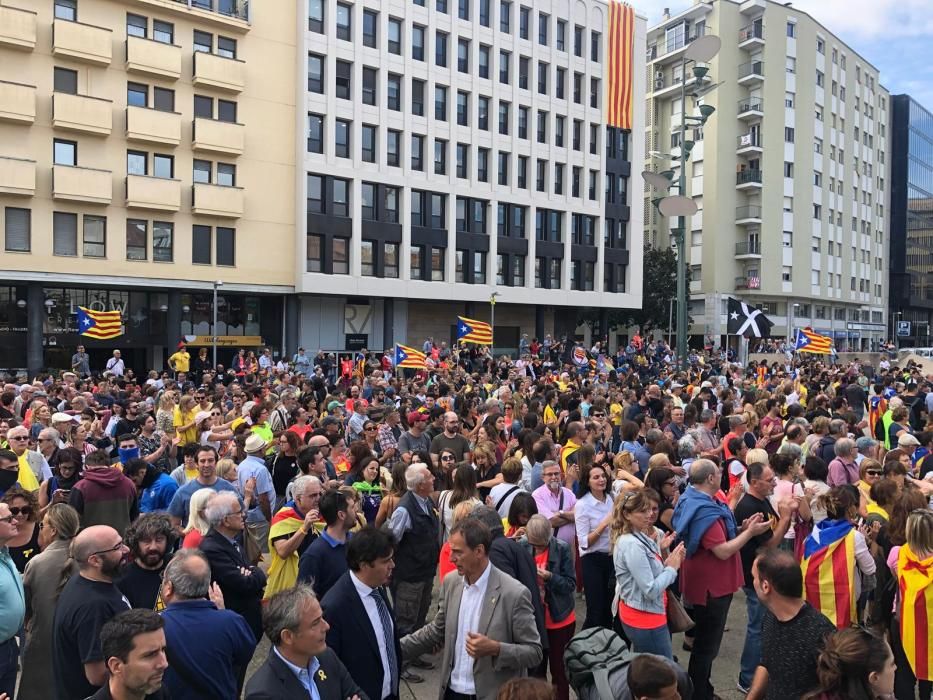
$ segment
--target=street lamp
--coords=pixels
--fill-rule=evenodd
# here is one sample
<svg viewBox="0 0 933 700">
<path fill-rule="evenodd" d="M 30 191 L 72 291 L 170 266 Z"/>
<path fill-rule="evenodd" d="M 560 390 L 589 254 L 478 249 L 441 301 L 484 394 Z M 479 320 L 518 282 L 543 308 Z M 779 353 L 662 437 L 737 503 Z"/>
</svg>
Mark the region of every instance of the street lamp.
<svg viewBox="0 0 933 700">
<path fill-rule="evenodd" d="M 787 311 L 787 340 L 790 344 L 795 342 L 794 338 L 792 334 L 793 328 L 793 322 L 797 315 L 797 310 L 801 305 L 798 303 L 792 303 L 788 302 Z"/>
<path fill-rule="evenodd" d="M 212 334 L 212 360 L 213 366 L 216 370 L 217 364 L 217 334 L 216 336 L 218 307 L 217 298 L 218 287 L 222 286 L 223 282 L 219 280 L 213 281 L 213 311 Z"/>
<path fill-rule="evenodd" d="M 894 338 L 895 348 L 898 352 L 900 348 L 900 344 L 899 337 L 897 331 L 897 319 L 903 316 L 903 312 L 895 312 L 891 315 L 892 321 L 892 335 Z"/>
<path fill-rule="evenodd" d="M 495 310 L 496 298 L 501 294 L 497 292 L 492 292 L 489 299 L 490 307 L 490 318 L 491 336 L 492 342 L 490 348 L 490 352 L 494 360 L 494 340 L 495 318 Z"/>
<path fill-rule="evenodd" d="M 694 200 L 686 195 L 686 164 L 696 141 L 686 140 L 688 123 L 697 126 L 703 126 L 716 110 L 713 106 L 703 104 L 698 107 L 699 116 L 686 116 L 686 99 L 689 93 L 695 99 L 712 91 L 721 83 L 713 85 L 706 64 L 721 50 L 721 39 L 714 35 L 704 35 L 696 39 L 686 48 L 681 61 L 681 123 L 679 129 L 681 136 L 680 154 L 676 157 L 679 161 L 679 170 L 677 184 L 678 194 L 663 197 L 655 203 L 659 211 L 665 217 L 677 217 L 677 227 L 671 230 L 676 242 L 678 252 L 677 267 L 677 305 L 676 322 L 678 367 L 683 371 L 687 367 L 687 324 L 689 303 L 686 282 L 687 261 L 686 256 L 686 239 L 687 219 L 697 213 L 698 208 Z M 641 174 L 651 186 L 667 192 L 673 185 L 674 170 L 667 170 L 660 173 L 646 171 Z M 688 94 L 686 69 L 689 62 L 693 64 L 694 87 Z M 675 155 L 651 152 L 652 156 L 674 159 Z"/>
</svg>

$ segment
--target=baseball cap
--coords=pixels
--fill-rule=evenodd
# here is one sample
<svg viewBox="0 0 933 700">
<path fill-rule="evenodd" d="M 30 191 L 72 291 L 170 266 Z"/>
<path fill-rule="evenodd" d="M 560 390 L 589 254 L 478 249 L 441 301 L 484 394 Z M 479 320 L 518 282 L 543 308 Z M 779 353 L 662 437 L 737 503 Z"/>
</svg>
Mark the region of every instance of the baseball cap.
<svg viewBox="0 0 933 700">
<path fill-rule="evenodd" d="M 426 413 L 424 413 L 416 410 L 408 413 L 407 420 L 409 424 L 420 421 L 427 421 L 428 417 Z"/>
</svg>

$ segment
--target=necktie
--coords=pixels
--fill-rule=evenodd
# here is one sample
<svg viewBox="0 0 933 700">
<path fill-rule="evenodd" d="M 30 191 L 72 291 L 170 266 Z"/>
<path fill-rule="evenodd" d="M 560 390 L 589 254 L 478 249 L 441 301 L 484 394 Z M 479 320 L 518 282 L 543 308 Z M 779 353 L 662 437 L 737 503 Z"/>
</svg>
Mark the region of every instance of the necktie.
<svg viewBox="0 0 933 700">
<path fill-rule="evenodd" d="M 397 660 L 394 640 L 393 623 L 386 603 L 379 591 L 374 589 L 369 595 L 374 599 L 376 605 L 382 628 L 382 632 L 385 644 L 388 664 L 391 677 L 391 690 L 394 693 L 398 686 L 397 669 Z"/>
</svg>

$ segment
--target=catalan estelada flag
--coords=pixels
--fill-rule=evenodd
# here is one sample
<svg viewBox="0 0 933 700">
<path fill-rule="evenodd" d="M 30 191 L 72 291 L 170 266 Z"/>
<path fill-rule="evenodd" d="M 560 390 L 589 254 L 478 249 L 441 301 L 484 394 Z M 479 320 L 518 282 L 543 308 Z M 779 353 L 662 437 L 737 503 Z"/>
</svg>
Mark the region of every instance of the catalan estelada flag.
<svg viewBox="0 0 933 700">
<path fill-rule="evenodd" d="M 353 373 L 354 376 L 361 380 L 363 380 L 365 377 L 366 366 L 365 357 L 362 353 L 359 353 L 355 361 Z"/>
<path fill-rule="evenodd" d="M 888 404 L 887 400 L 882 396 L 871 396 L 868 402 L 869 414 L 868 418 L 869 422 L 869 429 L 874 435 L 875 426 L 887 410 Z M 916 460 L 920 458 L 915 455 Z"/>
<path fill-rule="evenodd" d="M 463 342 L 470 342 L 483 345 L 492 345 L 493 341 L 493 331 L 491 325 L 488 323 L 460 316 L 458 316 L 457 333 L 457 340 Z"/>
<path fill-rule="evenodd" d="M 803 560 L 801 564 L 804 582 L 804 598 L 841 630 L 857 622 L 857 612 L 855 594 L 855 529 L 848 520 L 823 520 L 805 541 Z"/>
<path fill-rule="evenodd" d="M 424 369 L 426 365 L 426 354 L 412 347 L 396 344 L 395 351 L 394 363 L 397 368 L 407 368 Z"/>
<path fill-rule="evenodd" d="M 901 642 L 906 656 L 917 680 L 933 680 L 933 643 L 931 639 L 930 626 L 933 621 L 933 556 L 920 560 L 906 543 L 900 549 L 897 568 L 900 600 L 901 605 L 900 628 Z"/>
<path fill-rule="evenodd" d="M 77 319 L 80 335 L 91 338 L 103 340 L 117 337 L 123 334 L 121 315 L 120 311 L 96 311 L 78 306 Z"/>
<path fill-rule="evenodd" d="M 632 129 L 633 119 L 633 70 L 634 32 L 635 16 L 633 7 L 625 3 L 612 1 L 609 5 L 608 73 L 607 112 L 606 119 L 609 126 L 628 130 Z"/>
<path fill-rule="evenodd" d="M 818 334 L 808 327 L 798 330 L 795 346 L 796 352 L 805 353 L 828 354 L 833 346 L 833 342 L 832 338 Z"/>
</svg>

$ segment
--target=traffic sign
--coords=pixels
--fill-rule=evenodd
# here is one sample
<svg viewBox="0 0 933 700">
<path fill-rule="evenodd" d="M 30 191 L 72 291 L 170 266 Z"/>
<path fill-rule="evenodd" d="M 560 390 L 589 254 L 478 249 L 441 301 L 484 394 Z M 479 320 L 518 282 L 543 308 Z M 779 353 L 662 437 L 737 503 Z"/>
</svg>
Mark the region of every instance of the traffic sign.
<svg viewBox="0 0 933 700">
<path fill-rule="evenodd" d="M 896 335 L 899 337 L 909 337 L 911 334 L 911 321 L 896 321 Z"/>
</svg>

